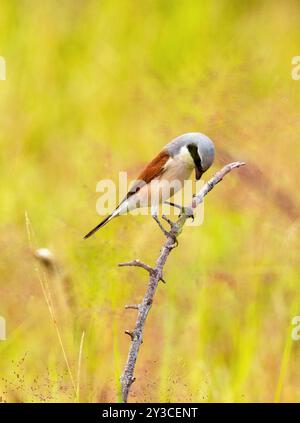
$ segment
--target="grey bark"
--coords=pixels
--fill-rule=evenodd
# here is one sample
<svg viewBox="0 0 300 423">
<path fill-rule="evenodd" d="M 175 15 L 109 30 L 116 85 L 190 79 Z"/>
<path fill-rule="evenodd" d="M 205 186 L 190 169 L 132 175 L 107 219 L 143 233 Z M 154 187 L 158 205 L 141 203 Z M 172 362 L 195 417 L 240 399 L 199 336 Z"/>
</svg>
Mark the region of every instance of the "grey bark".
<svg viewBox="0 0 300 423">
<path fill-rule="evenodd" d="M 181 232 L 186 221 L 191 215 L 191 210 L 195 209 L 203 200 L 206 195 L 222 180 L 224 176 L 234 169 L 246 164 L 242 162 L 234 162 L 225 166 L 219 171 L 206 183 L 203 186 L 193 199 L 192 203 L 181 215 L 176 222 L 172 222 L 164 216 L 163 217 L 171 227 L 170 232 L 163 231 L 167 238 L 161 250 L 156 262 L 155 267 L 151 267 L 138 260 L 134 260 L 126 263 L 120 263 L 119 266 L 132 266 L 141 267 L 149 273 L 149 279 L 145 295 L 141 303 L 137 305 L 129 305 L 124 308 L 133 308 L 138 310 L 137 320 L 133 331 L 124 331 L 131 337 L 131 342 L 127 359 L 121 379 L 122 400 L 125 404 L 128 399 L 129 392 L 132 384 L 135 381 L 134 372 L 139 350 L 142 343 L 142 338 L 144 326 L 149 312 L 152 305 L 155 293 L 160 280 L 164 282 L 163 275 L 163 269 L 169 255 L 173 248 L 177 247 L 177 237 Z"/>
</svg>

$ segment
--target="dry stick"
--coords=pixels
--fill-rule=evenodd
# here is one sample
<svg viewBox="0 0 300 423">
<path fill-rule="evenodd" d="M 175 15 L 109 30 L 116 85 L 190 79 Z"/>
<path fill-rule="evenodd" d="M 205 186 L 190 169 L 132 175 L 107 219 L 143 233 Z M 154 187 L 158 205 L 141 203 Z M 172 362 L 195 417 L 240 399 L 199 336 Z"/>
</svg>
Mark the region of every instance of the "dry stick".
<svg viewBox="0 0 300 423">
<path fill-rule="evenodd" d="M 59 325 L 58 324 L 51 294 L 49 288 L 47 276 L 45 272 L 41 270 L 40 265 L 36 264 L 35 268 L 47 306 L 49 311 L 50 316 L 54 325 L 58 339 L 62 352 L 72 385 L 75 395 L 75 399 L 77 402 L 77 393 L 74 379 L 69 362 L 63 340 Z M 33 249 L 33 242 L 32 238 L 36 236 L 35 235 L 28 215 L 27 211 L 25 211 L 25 221 L 29 245 L 32 251 Z M 38 249 L 34 248 L 35 252 Z"/>
<path fill-rule="evenodd" d="M 184 213 L 178 219 L 175 223 L 170 222 L 167 218 L 163 217 L 172 226 L 170 231 L 167 235 L 167 239 L 160 252 L 154 268 L 147 265 L 138 260 L 134 260 L 126 263 L 120 263 L 119 266 L 134 266 L 144 268 L 149 274 L 149 280 L 146 293 L 140 305 L 126 306 L 126 308 L 133 308 L 138 310 L 137 320 L 133 331 L 126 330 L 125 333 L 131 337 L 131 343 L 126 363 L 121 379 L 122 399 L 125 404 L 127 401 L 129 392 L 132 384 L 135 380 L 134 371 L 140 346 L 142 342 L 142 335 L 147 316 L 151 307 L 156 290 L 159 282 L 162 278 L 164 265 L 172 249 L 176 247 L 176 238 L 181 232 L 186 221 L 191 214 L 191 209 L 195 209 L 203 200 L 204 196 L 213 189 L 215 185 L 219 183 L 227 173 L 234 169 L 246 164 L 242 162 L 234 162 L 225 166 L 212 177 L 201 189 L 194 197 L 191 206 L 186 208 Z"/>
</svg>

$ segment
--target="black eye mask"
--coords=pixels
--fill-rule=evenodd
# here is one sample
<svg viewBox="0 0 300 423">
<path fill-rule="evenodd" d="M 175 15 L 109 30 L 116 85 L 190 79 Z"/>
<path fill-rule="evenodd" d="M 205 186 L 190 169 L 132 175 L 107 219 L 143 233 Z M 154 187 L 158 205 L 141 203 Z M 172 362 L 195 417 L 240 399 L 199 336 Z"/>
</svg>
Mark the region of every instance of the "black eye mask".
<svg viewBox="0 0 300 423">
<path fill-rule="evenodd" d="M 198 153 L 197 145 L 191 144 L 187 146 L 188 150 L 190 153 L 195 165 L 196 179 L 197 180 L 199 180 L 204 172 L 202 168 L 202 165 L 200 157 Z"/>
</svg>

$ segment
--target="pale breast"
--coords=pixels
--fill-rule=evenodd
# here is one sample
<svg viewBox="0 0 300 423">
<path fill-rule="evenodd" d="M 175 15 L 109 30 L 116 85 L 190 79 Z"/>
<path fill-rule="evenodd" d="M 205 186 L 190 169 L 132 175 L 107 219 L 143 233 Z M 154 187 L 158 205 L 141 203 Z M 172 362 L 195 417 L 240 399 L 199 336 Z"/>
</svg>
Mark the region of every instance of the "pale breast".
<svg viewBox="0 0 300 423">
<path fill-rule="evenodd" d="M 142 187 L 138 193 L 128 199 L 128 207 L 130 211 L 137 207 L 147 207 L 154 203 L 161 203 L 167 200 L 177 192 L 183 188 L 184 182 L 189 179 L 194 168 L 194 162 L 189 152 L 186 147 L 182 147 L 178 155 L 173 158 L 170 158 L 165 165 L 165 170 L 159 177 L 154 179 L 148 184 Z"/>
<path fill-rule="evenodd" d="M 175 179 L 181 181 L 182 183 L 189 178 L 194 168 L 194 162 L 190 154 L 190 153 L 186 147 L 182 147 L 178 155 L 168 161 L 165 166 L 165 172 L 161 175 L 161 179 L 166 179 L 170 181 L 175 180 Z"/>
</svg>

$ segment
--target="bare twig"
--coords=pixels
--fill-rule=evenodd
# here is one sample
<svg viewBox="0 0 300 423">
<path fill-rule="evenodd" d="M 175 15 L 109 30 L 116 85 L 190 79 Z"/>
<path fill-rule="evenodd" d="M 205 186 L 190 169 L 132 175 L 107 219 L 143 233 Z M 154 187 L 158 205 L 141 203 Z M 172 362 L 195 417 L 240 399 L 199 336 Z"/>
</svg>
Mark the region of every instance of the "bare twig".
<svg viewBox="0 0 300 423">
<path fill-rule="evenodd" d="M 135 304 L 131 304 L 129 305 L 125 305 L 125 309 L 137 309 L 138 310 L 139 309 L 139 305 Z"/>
<path fill-rule="evenodd" d="M 234 162 L 225 166 L 212 177 L 208 182 L 204 184 L 200 191 L 194 197 L 191 206 L 186 208 L 175 223 L 169 221 L 171 228 L 169 232 L 161 228 L 167 239 L 160 252 L 154 268 L 151 267 L 137 260 L 131 262 L 118 264 L 121 266 L 135 266 L 144 268 L 149 274 L 149 279 L 145 295 L 140 305 L 134 308 L 138 309 L 138 313 L 134 331 L 125 331 L 131 338 L 131 343 L 127 359 L 121 379 L 122 399 L 126 403 L 128 399 L 128 395 L 132 384 L 135 380 L 134 373 L 135 366 L 142 339 L 143 331 L 147 316 L 150 310 L 159 281 L 162 280 L 163 268 L 170 253 L 176 245 L 174 241 L 181 232 L 186 220 L 191 217 L 190 210 L 196 208 L 203 200 L 204 196 L 208 194 L 223 178 L 227 174 L 234 169 L 246 164 L 242 162 Z M 128 305 L 127 308 L 133 308 Z"/>
<path fill-rule="evenodd" d="M 81 367 L 82 363 L 83 347 L 85 334 L 84 330 L 82 333 L 79 350 L 78 361 L 77 373 L 76 390 L 76 394 L 78 402 L 79 402 L 80 390 L 80 385 Z"/>
<path fill-rule="evenodd" d="M 118 266 L 121 267 L 126 267 L 124 266 L 132 267 L 130 266 L 140 267 L 147 271 L 151 274 L 154 273 L 154 269 L 146 264 L 137 259 L 129 262 L 119 263 Z"/>
<path fill-rule="evenodd" d="M 147 271 L 150 275 L 156 275 L 157 273 L 157 269 L 155 269 L 137 259 L 129 262 L 127 262 L 119 263 L 118 266 L 121 267 L 138 267 L 142 268 Z M 159 280 L 163 282 L 164 283 L 166 283 L 162 276 L 162 274 L 159 274 Z M 168 233 L 166 230 L 166 235 L 167 237 Z M 131 307 L 126 307 L 129 308 L 133 308 Z"/>
</svg>

